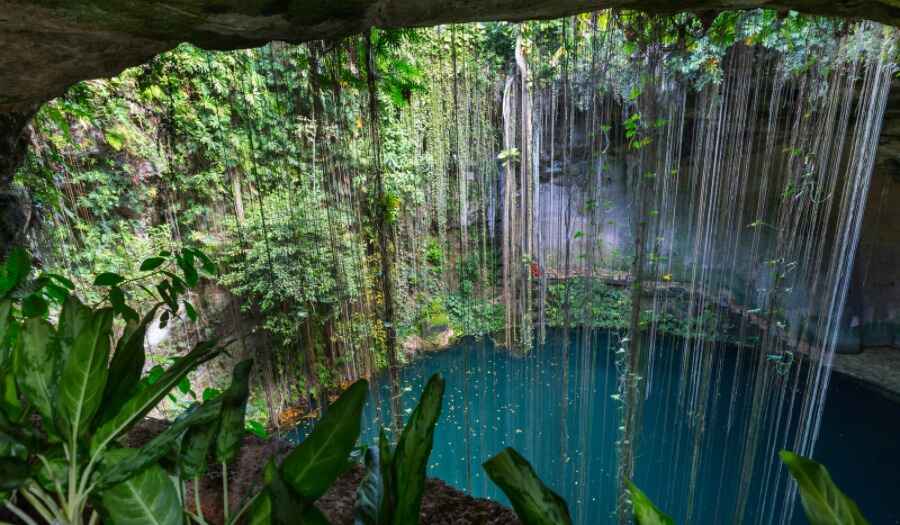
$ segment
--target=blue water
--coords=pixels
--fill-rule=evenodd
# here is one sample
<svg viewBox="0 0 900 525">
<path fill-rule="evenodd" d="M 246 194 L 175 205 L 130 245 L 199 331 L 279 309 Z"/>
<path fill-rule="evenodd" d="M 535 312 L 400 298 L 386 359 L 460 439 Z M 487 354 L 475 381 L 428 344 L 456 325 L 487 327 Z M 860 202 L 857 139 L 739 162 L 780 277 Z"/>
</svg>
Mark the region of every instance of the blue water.
<svg viewBox="0 0 900 525">
<path fill-rule="evenodd" d="M 596 333 L 585 346 L 579 333 L 570 339 L 568 371 L 564 374 L 562 337 L 557 333 L 525 357 L 494 347 L 490 341 L 466 341 L 445 351 L 424 356 L 401 371 L 403 411 L 411 412 L 429 375 L 438 372 L 444 375 L 447 387 L 428 473 L 476 496 L 492 498 L 508 504 L 502 493 L 490 482 L 480 464 L 507 446 L 513 446 L 531 462 L 544 481 L 566 499 L 577 524 L 614 523 L 616 488 L 616 456 L 620 403 L 613 399 L 616 375 L 610 333 Z M 741 480 L 741 461 L 750 413 L 752 385 L 748 366 L 737 367 L 739 350 L 724 348 L 715 353 L 705 433 L 699 434 L 689 425 L 684 406 L 679 406 L 682 344 L 675 340 L 658 342 L 653 358 L 651 388 L 646 402 L 637 452 L 636 483 L 678 523 L 713 524 L 734 523 L 739 484 L 750 482 L 750 496 L 743 523 L 782 523 L 787 479 L 775 454 L 779 448 L 790 447 L 801 401 L 793 382 L 774 386 L 750 480 Z M 900 524 L 900 406 L 844 376 L 833 374 L 814 458 L 827 465 L 837 483 L 856 501 L 872 524 Z M 388 420 L 389 384 L 382 378 L 376 380 L 364 416 L 364 442 L 374 444 L 379 427 Z M 795 503 L 792 523 L 805 523 L 799 503 Z M 564 375 L 568 377 L 568 398 L 563 419 Z M 691 487 L 692 464 L 697 485 Z M 772 417 L 780 405 L 782 417 Z"/>
</svg>

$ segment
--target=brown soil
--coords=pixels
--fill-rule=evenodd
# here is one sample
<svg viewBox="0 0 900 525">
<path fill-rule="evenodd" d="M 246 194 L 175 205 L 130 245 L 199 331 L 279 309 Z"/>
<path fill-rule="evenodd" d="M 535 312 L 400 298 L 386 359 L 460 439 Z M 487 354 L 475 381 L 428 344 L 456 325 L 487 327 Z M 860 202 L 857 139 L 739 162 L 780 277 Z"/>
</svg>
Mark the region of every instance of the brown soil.
<svg viewBox="0 0 900 525">
<path fill-rule="evenodd" d="M 422 525 L 516 525 L 520 523 L 512 510 L 491 500 L 474 498 L 436 479 L 427 480 L 420 519 Z M 262 470 L 271 457 L 279 461 L 291 450 L 290 443 L 277 439 L 264 440 L 249 434 L 244 439 L 243 447 L 235 463 L 229 467 L 229 491 L 231 495 L 229 506 L 233 513 L 250 497 L 261 488 Z M 356 466 L 337 480 L 331 488 L 316 504 L 333 525 L 351 525 L 353 521 L 353 510 L 356 498 L 356 490 L 363 476 L 363 467 Z M 211 465 L 210 470 L 200 484 L 200 490 L 203 514 L 210 524 L 223 523 L 220 497 L 222 484 L 221 470 Z M 136 447 L 148 441 L 165 427 L 165 423 L 155 420 L 147 420 L 132 431 L 128 436 L 127 445 Z M 195 512 L 192 488 L 189 484 L 185 499 L 189 510 Z"/>
</svg>

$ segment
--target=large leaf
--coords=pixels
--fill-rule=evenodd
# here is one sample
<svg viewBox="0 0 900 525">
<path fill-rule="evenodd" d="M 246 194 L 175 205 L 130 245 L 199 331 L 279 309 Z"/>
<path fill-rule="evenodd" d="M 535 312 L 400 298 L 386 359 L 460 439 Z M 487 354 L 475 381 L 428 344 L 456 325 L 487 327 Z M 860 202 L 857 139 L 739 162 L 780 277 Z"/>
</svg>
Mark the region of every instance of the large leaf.
<svg viewBox="0 0 900 525">
<path fill-rule="evenodd" d="M 542 482 L 527 461 L 512 448 L 508 448 L 482 465 L 493 482 L 499 486 L 510 500 L 516 513 L 523 523 L 530 525 L 571 525 L 571 518 L 565 501 Z"/>
<path fill-rule="evenodd" d="M 208 466 L 208 459 L 211 446 L 216 437 L 218 429 L 217 421 L 206 425 L 197 425 L 190 428 L 184 436 L 179 453 L 180 474 L 185 479 L 193 479 L 201 476 L 206 473 Z"/>
<path fill-rule="evenodd" d="M 216 460 L 220 463 L 230 463 L 236 457 L 241 445 L 244 433 L 244 423 L 247 401 L 249 394 L 249 379 L 253 362 L 251 358 L 237 364 L 233 370 L 231 385 L 222 396 L 222 407 L 219 430 L 216 442 Z"/>
<path fill-rule="evenodd" d="M 174 364 L 154 383 L 140 390 L 124 403 L 116 414 L 106 417 L 100 425 L 91 440 L 91 452 L 96 453 L 103 450 L 112 441 L 132 427 L 135 423 L 139 421 L 151 410 L 194 368 L 218 354 L 220 349 L 216 348 L 214 342 L 201 342 L 188 354 L 182 357 Z"/>
<path fill-rule="evenodd" d="M 393 458 L 396 495 L 393 523 L 398 525 L 417 523 L 425 486 L 428 459 L 431 453 L 435 427 L 441 411 L 444 388 L 444 381 L 438 373 L 429 379 L 418 405 L 414 410 L 402 433 Z"/>
<path fill-rule="evenodd" d="M 14 371 L 10 369 L 7 370 L 0 368 L 0 411 L 5 418 L 9 420 L 10 424 L 14 422 L 21 422 L 28 415 L 28 407 L 23 404 L 20 398 L 16 384 Z"/>
<path fill-rule="evenodd" d="M 187 430 L 195 426 L 210 425 L 218 418 L 221 408 L 221 401 L 217 399 L 206 403 L 184 417 L 179 418 L 165 430 L 139 449 L 128 449 L 128 453 L 120 453 L 117 449 L 114 462 L 108 457 L 104 457 L 102 472 L 97 481 L 98 488 L 107 487 L 123 481 L 149 465 L 155 463 L 170 451 Z"/>
<path fill-rule="evenodd" d="M 27 462 L 20 459 L 9 457 L 0 458 L 0 491 L 5 491 L 14 490 L 26 482 L 32 476 L 31 468 Z"/>
<path fill-rule="evenodd" d="M 253 525 L 329 525 L 329 521 L 311 502 L 305 501 L 289 487 L 282 477 L 280 470 L 270 461 L 264 471 L 264 479 L 266 486 L 261 493 L 257 496 L 248 512 L 247 523 Z"/>
<path fill-rule="evenodd" d="M 0 266 L 0 297 L 4 297 L 8 293 L 13 290 L 27 277 L 31 270 L 31 260 L 27 253 L 20 247 L 16 247 L 12 251 L 2 266 Z"/>
<path fill-rule="evenodd" d="M 249 525 L 271 525 L 273 522 L 273 502 L 269 489 L 265 488 L 255 498 L 247 513 L 246 523 Z"/>
<path fill-rule="evenodd" d="M 826 468 L 818 463 L 783 449 L 780 453 L 781 460 L 787 465 L 790 472 L 797 482 L 800 491 L 801 501 L 808 520 L 811 525 L 867 525 L 868 523 L 853 500 L 846 496 L 833 482 Z"/>
<path fill-rule="evenodd" d="M 88 424 L 100 406 L 108 372 L 107 368 L 110 346 L 110 334 L 112 325 L 113 313 L 110 309 L 101 309 L 94 313 L 91 320 L 76 337 L 64 367 L 60 381 L 56 414 L 60 430 L 70 437 L 79 436 L 88 429 Z"/>
<path fill-rule="evenodd" d="M 152 464 L 129 479 L 108 488 L 101 493 L 101 505 L 105 515 L 104 523 L 114 525 L 181 525 L 183 521 L 182 507 L 178 492 L 172 478 L 157 464 Z"/>
<path fill-rule="evenodd" d="M 349 456 L 359 436 L 362 410 L 365 402 L 368 384 L 365 380 L 359 380 L 350 387 L 329 408 L 310 435 L 286 457 L 281 466 L 282 474 L 286 482 L 307 501 L 314 501 L 322 496 L 347 466 Z"/>
<path fill-rule="evenodd" d="M 659 509 L 655 505 L 636 485 L 629 480 L 627 483 L 631 498 L 633 508 L 634 518 L 637 525 L 674 525 L 674 520 Z"/>
<path fill-rule="evenodd" d="M 53 422 L 53 407 L 57 393 L 57 381 L 60 363 L 59 349 L 52 326 L 45 320 L 37 318 L 25 320 L 16 349 L 17 355 L 15 360 L 17 383 L 19 388 L 26 396 L 29 401 L 49 424 Z"/>
<path fill-rule="evenodd" d="M 57 335 L 60 341 L 61 359 L 64 364 L 67 360 L 76 337 L 90 324 L 93 314 L 91 309 L 83 305 L 77 297 L 70 293 L 63 304 L 58 321 Z"/>
<path fill-rule="evenodd" d="M 366 450 L 365 459 L 365 475 L 358 488 L 354 514 L 354 525 L 382 525 L 387 523 L 382 511 L 386 493 L 379 452 L 377 447 L 370 447 Z"/>
<path fill-rule="evenodd" d="M 12 302 L 9 298 L 4 300 L 0 300 L 0 368 L 4 367 L 10 353 L 11 345 L 7 340 L 8 338 L 9 328 L 12 322 L 11 314 Z"/>
<path fill-rule="evenodd" d="M 13 458 L 22 460 L 26 460 L 28 456 L 28 451 L 25 446 L 12 436 L 8 435 L 4 432 L 0 432 L 0 458 Z"/>
<path fill-rule="evenodd" d="M 116 349 L 109 367 L 109 376 L 103 396 L 103 404 L 100 414 L 101 420 L 105 421 L 116 415 L 137 390 L 145 362 L 145 355 L 144 342 L 147 328 L 154 318 L 159 306 L 157 305 L 139 322 L 129 322 L 122 336 L 117 343 Z"/>
</svg>

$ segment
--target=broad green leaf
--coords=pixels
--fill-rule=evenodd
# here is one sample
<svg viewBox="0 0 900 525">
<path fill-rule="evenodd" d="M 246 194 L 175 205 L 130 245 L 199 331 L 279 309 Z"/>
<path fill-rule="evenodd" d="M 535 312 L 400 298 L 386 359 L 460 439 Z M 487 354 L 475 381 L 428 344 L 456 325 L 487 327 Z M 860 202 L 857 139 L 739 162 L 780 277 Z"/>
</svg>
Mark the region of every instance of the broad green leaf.
<svg viewBox="0 0 900 525">
<path fill-rule="evenodd" d="M 187 301 L 182 301 L 185 308 L 186 313 L 189 319 L 193 322 L 197 320 L 198 316 L 196 311 L 191 303 Z"/>
<path fill-rule="evenodd" d="M 177 419 L 165 430 L 139 449 L 128 449 L 127 453 L 119 454 L 117 449 L 112 451 L 117 453 L 112 455 L 117 461 L 109 460 L 110 451 L 103 459 L 102 473 L 97 482 L 97 487 L 102 488 L 116 484 L 128 478 L 149 465 L 155 463 L 168 453 L 178 442 L 185 432 L 196 426 L 211 425 L 219 416 L 222 404 L 217 400 L 202 405 L 185 416 Z"/>
<path fill-rule="evenodd" d="M 398 524 L 417 523 L 425 486 L 428 459 L 431 453 L 435 427 L 441 411 L 444 388 L 444 381 L 439 374 L 435 374 L 430 379 L 424 390 L 419 403 L 410 417 L 399 439 L 393 458 L 396 488 L 395 512 L 392 523 Z"/>
<path fill-rule="evenodd" d="M 570 525 L 572 521 L 565 501 L 542 482 L 527 461 L 512 448 L 508 448 L 482 465 L 493 482 L 500 487 L 510 500 L 517 515 L 523 523 L 531 525 Z"/>
<path fill-rule="evenodd" d="M 15 379 L 15 375 L 11 369 L 7 370 L 0 369 L 0 409 L 12 422 L 21 422 L 28 414 L 27 408 L 21 401 Z"/>
<path fill-rule="evenodd" d="M 92 318 L 93 313 L 91 309 L 83 305 L 77 297 L 70 294 L 64 303 L 61 311 L 58 323 L 58 337 L 60 338 L 64 362 L 67 357 L 70 349 L 76 338 L 89 324 Z"/>
<path fill-rule="evenodd" d="M 0 491 L 14 490 L 26 482 L 32 476 L 31 468 L 27 462 L 22 460 L 10 457 L 0 457 Z"/>
<path fill-rule="evenodd" d="M 365 458 L 365 475 L 357 489 L 354 513 L 354 525 L 382 525 L 388 523 L 383 513 L 383 509 L 385 498 L 385 486 L 378 449 L 370 446 L 366 451 Z"/>
<path fill-rule="evenodd" d="M 63 368 L 59 386 L 59 393 L 57 401 L 56 414 L 59 429 L 70 438 L 77 437 L 86 431 L 90 422 L 100 406 L 107 378 L 107 365 L 109 357 L 110 341 L 113 313 L 108 309 L 95 311 L 90 322 L 76 337 Z"/>
<path fill-rule="evenodd" d="M 28 450 L 23 444 L 13 437 L 2 432 L 0 432 L 0 458 L 12 458 L 22 460 L 26 460 L 28 456 Z"/>
<path fill-rule="evenodd" d="M 201 342 L 188 354 L 182 357 L 151 385 L 144 387 L 123 404 L 119 411 L 101 423 L 91 440 L 91 453 L 96 453 L 106 448 L 109 443 L 128 430 L 158 404 L 178 383 L 184 376 L 199 365 L 217 355 L 221 349 L 216 348 L 214 342 Z"/>
<path fill-rule="evenodd" d="M 193 288 L 199 281 L 199 276 L 197 271 L 193 264 L 193 257 L 188 255 L 188 251 L 185 256 L 177 258 L 177 264 L 181 269 L 184 276 L 184 280 L 189 288 Z"/>
<path fill-rule="evenodd" d="M 145 361 L 145 354 L 144 343 L 147 327 L 153 320 L 159 305 L 157 305 L 147 314 L 141 322 L 129 322 L 118 342 L 109 367 L 109 377 L 103 395 L 103 404 L 100 414 L 101 420 L 105 421 L 113 417 L 132 396 L 136 391 L 140 381 Z"/>
<path fill-rule="evenodd" d="M 627 483 L 633 507 L 634 519 L 637 525 L 674 525 L 674 520 L 659 509 L 655 505 L 630 479 Z"/>
<path fill-rule="evenodd" d="M 129 479 L 106 489 L 101 494 L 101 505 L 105 515 L 104 523 L 112 525 L 181 525 L 183 521 L 182 507 L 178 492 L 172 479 L 158 464 L 153 464 Z"/>
<path fill-rule="evenodd" d="M 250 508 L 247 512 L 247 525 L 272 525 L 273 510 L 272 497 L 267 487 L 255 498 Z"/>
<path fill-rule="evenodd" d="M 105 272 L 100 274 L 95 278 L 94 283 L 95 286 L 116 286 L 125 281 L 125 278 L 118 274 L 110 272 Z"/>
<path fill-rule="evenodd" d="M 60 363 L 67 363 L 72 347 L 77 336 L 85 330 L 90 324 L 93 315 L 93 311 L 82 303 L 74 294 L 70 294 L 66 299 L 62 306 L 57 325 L 57 338 L 59 342 L 60 358 Z"/>
<path fill-rule="evenodd" d="M 328 409 L 311 434 L 286 457 L 281 466 L 282 475 L 290 487 L 308 501 L 314 501 L 322 496 L 347 466 L 349 456 L 359 436 L 362 410 L 365 402 L 368 386 L 366 380 L 359 380 L 344 392 Z"/>
<path fill-rule="evenodd" d="M 9 337 L 10 327 L 13 321 L 11 317 L 12 302 L 9 298 L 4 300 L 0 300 L 0 368 L 4 367 L 6 361 L 9 357 L 11 346 L 7 339 L 12 339 Z"/>
<path fill-rule="evenodd" d="M 249 379 L 253 362 L 251 358 L 237 364 L 234 368 L 232 376 L 232 382 L 230 386 L 221 397 L 222 403 L 222 410 L 219 430 L 216 443 L 216 460 L 220 463 L 231 463 L 235 458 L 240 448 L 244 433 L 244 421 L 247 401 L 249 394 Z"/>
<path fill-rule="evenodd" d="M 395 473 L 393 466 L 394 457 L 391 448 L 391 444 L 387 436 L 384 427 L 379 431 L 379 458 L 383 489 L 383 496 L 380 509 L 379 525 L 391 523 L 393 515 L 396 487 Z"/>
<path fill-rule="evenodd" d="M 155 270 L 161 266 L 165 261 L 165 259 L 161 257 L 152 257 L 143 261 L 140 267 L 140 271 L 146 272 Z"/>
<path fill-rule="evenodd" d="M 41 485 L 47 491 L 55 492 L 57 485 L 65 490 L 68 485 L 68 469 L 69 465 L 64 455 L 63 451 L 61 447 L 44 456 L 46 464 L 43 461 L 36 464 L 36 472 L 34 472 L 33 479 Z"/>
<path fill-rule="evenodd" d="M 298 522 L 295 519 L 287 523 L 291 525 L 297 524 L 300 525 L 331 525 L 329 521 L 319 509 L 314 505 L 309 504 L 304 508 Z"/>
<path fill-rule="evenodd" d="M 264 471 L 265 488 L 257 497 L 250 509 L 248 523 L 262 525 L 330 525 L 326 517 L 316 508 L 312 502 L 305 501 L 289 487 L 271 460 Z"/>
<path fill-rule="evenodd" d="M 215 275 L 217 270 L 216 266 L 210 258 L 204 253 L 198 249 L 191 249 L 191 251 L 197 258 L 201 260 L 202 269 L 206 273 L 210 275 Z"/>
<path fill-rule="evenodd" d="M 268 439 L 268 433 L 264 425 L 256 421 L 248 421 L 245 426 L 245 430 L 249 432 L 262 439 Z"/>
<path fill-rule="evenodd" d="M 75 286 L 73 282 L 69 279 L 61 275 L 53 273 L 44 273 L 43 276 L 55 281 L 65 288 L 69 290 L 74 290 Z"/>
<path fill-rule="evenodd" d="M 55 301 L 60 304 L 64 303 L 66 299 L 70 294 L 69 290 L 63 287 L 58 285 L 51 282 L 47 282 L 43 288 L 45 294 Z"/>
<path fill-rule="evenodd" d="M 216 437 L 218 429 L 218 420 L 206 425 L 196 425 L 190 428 L 184 436 L 179 453 L 179 460 L 181 476 L 185 479 L 193 479 L 203 475 L 207 472 L 209 455 L 212 444 Z"/>
<path fill-rule="evenodd" d="M 811 525 L 867 525 L 868 523 L 861 513 L 855 502 L 844 494 L 833 482 L 826 468 L 820 464 L 786 450 L 782 450 L 779 455 L 797 482 L 799 488 L 802 504 L 807 518 Z"/>
<path fill-rule="evenodd" d="M 7 258 L 4 264 L 0 268 L 0 297 L 3 297 L 18 286 L 28 275 L 31 271 L 31 260 L 28 254 L 20 247 L 15 247 Z"/>
<path fill-rule="evenodd" d="M 32 293 L 24 298 L 22 301 L 21 308 L 23 317 L 28 318 L 33 318 L 42 317 L 48 313 L 48 303 L 37 293 Z"/>
<path fill-rule="evenodd" d="M 52 326 L 44 319 L 35 318 L 25 321 L 19 339 L 16 351 L 16 374 L 19 390 L 24 393 L 29 401 L 49 424 L 53 422 L 53 405 L 56 398 L 60 364 L 60 352 Z"/>
<path fill-rule="evenodd" d="M 264 475 L 271 501 L 271 524 L 276 525 L 310 525 L 323 523 L 315 519 L 316 515 L 310 512 L 312 519 L 308 522 L 305 515 L 314 507 L 311 501 L 305 500 L 286 483 L 279 469 L 275 467 L 274 463 L 270 462 L 266 467 Z M 327 520 L 323 522 L 328 524 Z"/>
</svg>

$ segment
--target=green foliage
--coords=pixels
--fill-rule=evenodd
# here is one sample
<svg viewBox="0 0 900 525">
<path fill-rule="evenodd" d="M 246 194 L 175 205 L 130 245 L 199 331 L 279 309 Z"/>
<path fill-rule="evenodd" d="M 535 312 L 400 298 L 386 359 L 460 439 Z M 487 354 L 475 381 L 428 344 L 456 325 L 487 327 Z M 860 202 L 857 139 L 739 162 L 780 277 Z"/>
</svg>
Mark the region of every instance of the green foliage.
<svg viewBox="0 0 900 525">
<path fill-rule="evenodd" d="M 215 451 L 216 460 L 220 463 L 229 463 L 233 462 L 239 450 L 244 433 L 244 420 L 249 391 L 250 372 L 253 362 L 252 360 L 246 360 L 239 363 L 234 367 L 231 386 L 221 396 L 222 405 Z"/>
<path fill-rule="evenodd" d="M 105 522 L 115 525 L 143 525 L 147 524 L 170 525 L 179 525 L 184 522 L 177 488 L 163 468 L 155 464 L 146 468 L 130 478 L 103 491 L 101 501 L 105 516 Z M 109 455 L 113 456 L 120 451 L 114 451 Z"/>
<path fill-rule="evenodd" d="M 444 390 L 444 380 L 437 374 L 430 378 L 417 405 L 402 432 L 395 449 L 391 450 L 385 434 L 381 432 L 378 448 L 367 451 L 366 458 L 367 473 L 358 490 L 356 509 L 356 524 L 361 525 L 405 525 L 418 523 L 421 502 L 424 492 L 428 459 L 432 450 L 435 426 L 440 415 Z"/>
<path fill-rule="evenodd" d="M 845 495 L 833 481 L 825 467 L 811 460 L 783 449 L 779 454 L 783 462 L 787 465 L 799 488 L 802 504 L 808 520 L 811 525 L 867 525 L 868 523 L 861 513 L 855 502 Z"/>
<path fill-rule="evenodd" d="M 304 523 L 313 524 L 322 523 L 324 519 L 313 504 L 349 466 L 348 459 L 358 439 L 360 431 L 360 420 L 369 384 L 364 380 L 359 380 L 341 395 L 328 409 L 311 434 L 284 459 L 280 467 L 270 464 L 266 470 L 266 486 L 254 499 L 249 512 L 249 523 L 268 523 L 275 524 Z"/>
<path fill-rule="evenodd" d="M 627 484 L 634 513 L 634 518 L 637 525 L 674 525 L 674 520 L 669 516 L 658 509 L 654 504 L 634 483 L 629 480 Z"/>
<path fill-rule="evenodd" d="M 518 517 L 527 525 L 570 525 L 572 521 L 565 501 L 542 482 L 534 471 L 531 465 L 512 448 L 507 449 L 485 462 L 483 466 L 492 481 L 500 487 L 510 500 Z"/>
<path fill-rule="evenodd" d="M 153 515 L 167 523 L 182 522 L 182 513 L 170 507 L 179 500 L 174 483 L 157 463 L 192 425 L 209 424 L 219 413 L 219 403 L 208 404 L 174 424 L 140 449 L 119 449 L 116 442 L 194 368 L 220 351 L 213 343 L 201 343 L 195 351 L 181 358 L 151 386 L 136 381 L 124 387 L 117 381 L 138 378 L 143 360 L 143 330 L 153 317 L 149 314 L 141 324 L 128 325 L 116 345 L 112 345 L 114 308 L 84 306 L 73 294 L 65 295 L 52 323 L 39 317 L 28 317 L 25 299 L 52 281 L 43 277 L 30 280 L 30 265 L 22 253 L 14 253 L 2 266 L 6 291 L 0 305 L 0 356 L 4 362 L 12 359 L 15 375 L 5 375 L 6 395 L 0 409 L 0 462 L 6 482 L 3 489 L 45 501 L 39 512 L 49 523 L 84 524 L 84 512 L 89 502 L 112 523 L 140 523 L 142 518 L 134 515 L 135 505 L 146 503 Z M 42 426 L 31 431 L 21 425 L 34 414 L 41 416 Z M 107 276 L 99 280 L 99 286 L 120 286 L 124 280 Z M 44 489 L 55 491 L 55 499 L 45 495 Z M 114 347 L 117 355 L 110 362 L 109 353 Z M 43 469 L 33 469 L 28 465 L 45 465 Z M 55 277 L 53 281 L 64 283 L 65 278 Z"/>
</svg>

